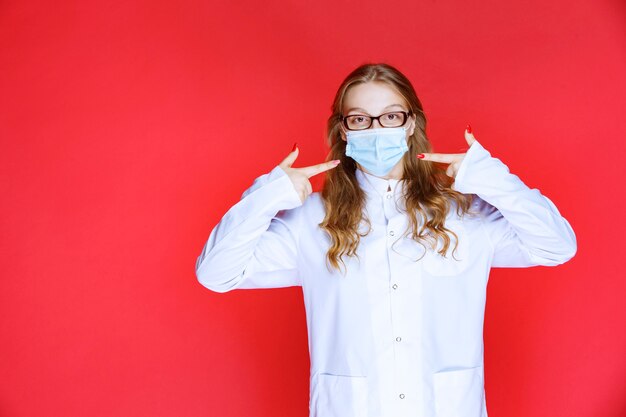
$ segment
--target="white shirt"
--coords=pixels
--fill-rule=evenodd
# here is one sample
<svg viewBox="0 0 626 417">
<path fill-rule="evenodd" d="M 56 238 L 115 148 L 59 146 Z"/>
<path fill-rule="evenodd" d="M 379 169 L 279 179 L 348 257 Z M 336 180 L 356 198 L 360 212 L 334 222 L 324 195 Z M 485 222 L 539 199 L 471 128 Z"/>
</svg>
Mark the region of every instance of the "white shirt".
<svg viewBox="0 0 626 417">
<path fill-rule="evenodd" d="M 452 259 L 453 239 L 446 259 L 404 236 L 409 218 L 403 213 L 402 180 L 384 179 L 357 170 L 357 180 L 367 195 L 366 211 L 372 225 L 372 232 L 361 239 L 357 258 L 345 258 L 347 274 L 327 269 L 325 258 L 330 239 L 318 225 L 324 219 L 324 208 L 319 193 L 313 193 L 302 203 L 290 179 L 279 166 L 256 180 L 213 230 L 195 266 L 199 283 L 214 291 L 224 292 L 236 289 L 301 286 L 305 302 L 310 358 L 310 417 L 487 417 L 484 389 L 483 354 L 483 323 L 487 282 L 491 267 L 527 267 L 536 265 L 557 266 L 573 257 L 577 246 L 574 232 L 552 202 L 536 189 L 530 189 L 498 159 L 493 157 L 477 142 L 473 142 L 460 166 L 453 188 L 464 193 L 477 195 L 472 206 L 480 215 L 458 218 L 453 204 L 444 225 L 459 235 L 459 246 Z"/>
</svg>

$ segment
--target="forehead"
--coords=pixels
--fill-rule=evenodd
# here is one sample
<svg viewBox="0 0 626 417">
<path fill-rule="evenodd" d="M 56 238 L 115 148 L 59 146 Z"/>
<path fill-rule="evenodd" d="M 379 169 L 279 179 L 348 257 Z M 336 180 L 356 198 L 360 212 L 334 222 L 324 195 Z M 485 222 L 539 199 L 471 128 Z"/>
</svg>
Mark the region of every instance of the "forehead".
<svg viewBox="0 0 626 417">
<path fill-rule="evenodd" d="M 377 114 L 393 105 L 406 107 L 405 99 L 392 87 L 385 83 L 379 82 L 368 82 L 351 86 L 347 91 L 344 97 L 343 104 L 343 112 L 356 111 L 355 109 L 361 109 L 370 114 Z"/>
</svg>

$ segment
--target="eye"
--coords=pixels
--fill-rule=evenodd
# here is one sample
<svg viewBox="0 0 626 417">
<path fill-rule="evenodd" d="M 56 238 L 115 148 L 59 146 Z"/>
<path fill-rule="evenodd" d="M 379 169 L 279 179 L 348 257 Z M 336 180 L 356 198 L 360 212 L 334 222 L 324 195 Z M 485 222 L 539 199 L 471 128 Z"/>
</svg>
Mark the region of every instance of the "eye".
<svg viewBox="0 0 626 417">
<path fill-rule="evenodd" d="M 350 125 L 359 126 L 361 126 L 368 125 L 370 121 L 370 118 L 366 116 L 360 115 L 353 115 L 347 117 L 347 120 Z"/>
<path fill-rule="evenodd" d="M 384 115 L 384 118 L 389 121 L 396 121 L 396 120 L 401 118 L 401 114 L 399 113 L 395 113 L 395 112 L 393 113 L 388 113 Z"/>
</svg>

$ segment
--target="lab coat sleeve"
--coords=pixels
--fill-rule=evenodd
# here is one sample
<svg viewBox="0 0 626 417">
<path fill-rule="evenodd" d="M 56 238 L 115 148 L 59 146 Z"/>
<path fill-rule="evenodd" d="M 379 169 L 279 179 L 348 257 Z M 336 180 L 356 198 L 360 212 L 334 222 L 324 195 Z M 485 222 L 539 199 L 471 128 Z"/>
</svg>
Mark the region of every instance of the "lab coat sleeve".
<svg viewBox="0 0 626 417">
<path fill-rule="evenodd" d="M 289 177 L 280 166 L 276 166 L 270 173 L 258 177 L 249 189 L 244 192 L 240 201 L 230 208 L 214 228 L 196 262 L 196 275 L 199 282 L 208 289 L 221 293 L 240 288 L 270 288 L 302 285 L 296 269 L 297 247 L 301 200 Z"/>
<path fill-rule="evenodd" d="M 577 249 L 576 236 L 568 221 L 562 217 L 554 203 L 535 189 L 531 189 L 524 184 L 517 175 L 511 174 L 507 166 L 498 159 L 494 157 L 476 140 L 470 147 L 458 170 L 453 188 L 465 194 L 475 194 L 481 199 L 477 199 L 476 205 L 480 212 L 483 224 L 494 250 L 492 267 L 526 267 L 539 265 L 550 266 L 562 264 L 574 256 Z"/>
</svg>

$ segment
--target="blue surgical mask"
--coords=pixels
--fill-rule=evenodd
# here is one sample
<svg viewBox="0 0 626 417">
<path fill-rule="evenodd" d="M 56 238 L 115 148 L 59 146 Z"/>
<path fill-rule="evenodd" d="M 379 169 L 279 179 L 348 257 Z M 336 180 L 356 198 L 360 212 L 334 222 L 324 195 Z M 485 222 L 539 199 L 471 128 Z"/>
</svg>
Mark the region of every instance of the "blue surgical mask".
<svg viewBox="0 0 626 417">
<path fill-rule="evenodd" d="M 377 176 L 384 176 L 393 168 L 408 150 L 408 145 L 406 139 L 406 130 L 403 126 L 394 128 L 380 128 L 346 132 L 347 145 L 346 146 L 346 155 L 353 159 L 369 172 Z"/>
</svg>

